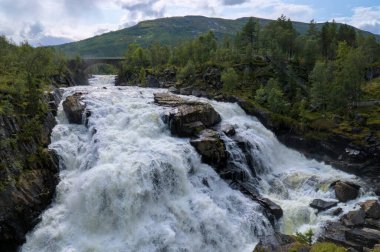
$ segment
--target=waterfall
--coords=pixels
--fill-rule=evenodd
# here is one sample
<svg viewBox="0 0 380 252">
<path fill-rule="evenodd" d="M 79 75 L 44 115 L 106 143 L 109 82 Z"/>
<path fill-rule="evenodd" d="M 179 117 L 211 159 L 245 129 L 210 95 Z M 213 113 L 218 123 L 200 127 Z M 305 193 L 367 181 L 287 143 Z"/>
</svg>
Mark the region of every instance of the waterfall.
<svg viewBox="0 0 380 252">
<path fill-rule="evenodd" d="M 21 251 L 252 251 L 259 240 L 274 240 L 274 231 L 261 206 L 230 187 L 211 167 L 201 162 L 201 158 L 189 143 L 189 139 L 173 137 L 160 117 L 170 109 L 153 104 L 153 95 L 158 89 L 113 86 L 115 76 L 94 76 L 90 81 L 90 86 L 66 87 L 63 99 L 76 92 L 82 92 L 87 108 L 91 113 L 87 126 L 69 124 L 60 105 L 57 117 L 58 125 L 53 129 L 51 147 L 60 155 L 60 180 L 54 202 L 42 215 L 41 221 L 29 235 Z M 199 100 L 210 103 L 221 115 L 223 124 L 232 124 L 236 130 L 236 135 L 232 138 L 223 135 L 231 159 L 231 165 L 243 170 L 247 177 L 247 183 L 252 183 L 261 194 L 279 204 L 284 210 L 284 216 L 278 227 L 287 234 L 305 230 L 311 227 L 317 230 L 328 220 L 335 218 L 326 213 L 317 214 L 308 206 L 313 198 L 335 199 L 333 190 L 327 186 L 337 178 L 362 183 L 355 177 L 339 171 L 327 165 L 307 159 L 297 152 L 289 149 L 279 143 L 273 133 L 266 129 L 256 118 L 249 116 L 236 104 L 217 102 L 202 98 L 184 97 L 186 99 Z M 247 157 L 236 145 L 236 138 L 245 143 L 248 156 L 254 163 L 248 162 Z M 353 208 L 357 200 L 347 204 L 339 203 L 345 212 Z M 360 201 L 372 196 L 362 193 Z"/>
</svg>

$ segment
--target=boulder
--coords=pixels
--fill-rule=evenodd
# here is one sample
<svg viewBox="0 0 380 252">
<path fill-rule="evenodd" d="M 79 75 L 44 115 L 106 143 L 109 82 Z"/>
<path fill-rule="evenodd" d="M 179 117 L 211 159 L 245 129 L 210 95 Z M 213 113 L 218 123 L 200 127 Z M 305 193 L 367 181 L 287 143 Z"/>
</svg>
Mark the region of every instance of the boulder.
<svg viewBox="0 0 380 252">
<path fill-rule="evenodd" d="M 221 126 L 221 131 L 227 135 L 228 136 L 232 136 L 236 134 L 235 128 L 231 125 L 230 124 L 226 124 Z"/>
<path fill-rule="evenodd" d="M 257 201 L 269 211 L 277 220 L 281 218 L 283 215 L 283 211 L 280 206 L 275 203 L 272 201 L 266 198 L 258 198 Z"/>
<path fill-rule="evenodd" d="M 364 211 L 367 218 L 379 219 L 380 217 L 380 206 L 377 200 L 369 200 L 361 204 L 361 207 Z"/>
<path fill-rule="evenodd" d="M 372 248 L 377 244 L 379 243 L 380 239 L 380 235 L 374 229 L 374 231 L 367 229 L 351 229 L 345 231 L 345 236 L 347 240 L 354 242 L 363 246 L 364 247 L 368 248 Z"/>
<path fill-rule="evenodd" d="M 193 88 L 191 87 L 185 87 L 180 89 L 180 94 L 183 95 L 190 95 L 192 94 Z"/>
<path fill-rule="evenodd" d="M 202 161 L 217 168 L 221 168 L 225 167 L 227 158 L 227 154 L 224 142 L 220 138 L 217 132 L 209 129 L 205 129 L 207 130 L 203 130 L 198 138 L 190 141 L 190 143 L 197 151 L 202 157 Z"/>
<path fill-rule="evenodd" d="M 310 203 L 310 207 L 317 209 L 319 211 L 323 211 L 331 208 L 337 206 L 337 203 L 339 202 L 331 201 L 325 201 L 321 199 L 315 199 Z"/>
<path fill-rule="evenodd" d="M 336 216 L 340 215 L 343 211 L 342 208 L 338 207 L 340 208 L 335 209 L 332 213 L 332 215 Z"/>
<path fill-rule="evenodd" d="M 202 96 L 202 92 L 198 89 L 193 89 L 192 91 L 192 95 L 197 97 L 201 97 Z"/>
<path fill-rule="evenodd" d="M 156 77 L 152 76 L 153 75 L 148 75 L 146 78 L 146 87 L 155 88 L 159 88 L 160 86 L 159 82 Z"/>
<path fill-rule="evenodd" d="M 186 101 L 180 97 L 172 94 L 170 93 L 155 93 L 154 96 L 154 102 L 160 105 L 167 106 L 171 106 L 173 107 L 181 105 L 186 103 Z"/>
<path fill-rule="evenodd" d="M 344 215 L 342 219 L 343 224 L 349 227 L 352 226 L 360 226 L 364 224 L 365 222 L 365 214 L 364 210 L 360 209 L 356 211 L 351 211 Z"/>
<path fill-rule="evenodd" d="M 342 202 L 346 202 L 350 200 L 352 200 L 358 197 L 359 193 L 360 186 L 358 186 L 354 184 L 349 182 L 338 181 L 333 184 L 335 192 L 335 194 L 338 200 Z"/>
<path fill-rule="evenodd" d="M 200 127 L 199 122 L 203 124 L 205 128 L 206 127 L 210 127 L 220 122 L 221 118 L 220 116 L 213 108 L 210 104 L 198 103 L 192 104 L 187 104 L 177 107 L 174 111 L 169 114 L 167 121 L 172 134 L 182 137 L 187 137 L 192 136 L 199 132 L 190 131 L 189 133 L 188 128 L 190 126 L 194 126 L 194 122 L 198 129 Z"/>
<path fill-rule="evenodd" d="M 74 93 L 76 94 L 67 97 L 63 103 L 63 109 L 69 122 L 69 123 L 78 124 L 82 124 L 82 119 L 83 113 L 85 110 L 85 104 L 81 101 L 82 93 Z"/>
<path fill-rule="evenodd" d="M 169 86 L 168 92 L 170 92 L 174 94 L 179 94 L 179 91 L 176 87 L 172 86 L 170 88 Z"/>
<path fill-rule="evenodd" d="M 168 124 L 172 134 L 182 137 L 188 137 L 197 135 L 202 130 L 206 128 L 211 127 L 220 122 L 221 118 L 219 114 L 215 111 L 211 105 L 207 103 L 195 102 L 187 101 L 178 96 L 168 93 L 158 93 L 154 94 L 154 102 L 160 105 L 175 107 L 174 109 L 164 116 L 164 121 Z"/>
</svg>

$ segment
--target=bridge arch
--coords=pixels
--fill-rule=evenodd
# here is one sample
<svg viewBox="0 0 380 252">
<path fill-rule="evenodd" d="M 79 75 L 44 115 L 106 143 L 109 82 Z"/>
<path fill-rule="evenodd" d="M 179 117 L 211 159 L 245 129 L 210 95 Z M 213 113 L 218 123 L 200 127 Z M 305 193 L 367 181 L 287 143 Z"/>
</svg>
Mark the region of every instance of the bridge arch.
<svg viewBox="0 0 380 252">
<path fill-rule="evenodd" d="M 111 65 L 117 68 L 121 67 L 121 63 L 126 59 L 123 57 L 83 57 L 85 58 L 81 58 L 81 62 L 80 67 L 82 72 L 84 72 L 92 66 L 99 64 L 106 64 Z M 69 68 L 74 69 L 78 67 L 78 63 L 76 59 L 72 59 L 68 61 Z"/>
</svg>

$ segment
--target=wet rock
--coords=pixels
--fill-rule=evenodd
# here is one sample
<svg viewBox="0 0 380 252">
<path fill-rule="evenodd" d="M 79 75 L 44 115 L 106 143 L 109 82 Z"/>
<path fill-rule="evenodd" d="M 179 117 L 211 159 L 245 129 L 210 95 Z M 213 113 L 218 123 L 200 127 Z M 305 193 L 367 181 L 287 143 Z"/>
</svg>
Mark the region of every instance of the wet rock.
<svg viewBox="0 0 380 252">
<path fill-rule="evenodd" d="M 197 97 L 201 97 L 202 96 L 202 92 L 200 90 L 196 89 L 195 88 L 192 92 L 192 95 Z"/>
<path fill-rule="evenodd" d="M 345 238 L 350 241 L 354 242 L 363 246 L 364 247 L 369 248 L 373 248 L 380 240 L 380 235 L 376 230 L 362 229 L 351 229 L 345 231 Z"/>
<path fill-rule="evenodd" d="M 352 183 L 348 182 L 347 182 L 338 181 L 333 184 L 335 192 L 335 194 L 338 200 L 342 202 L 346 202 L 357 198 L 359 194 L 359 191 L 360 187 Z"/>
<path fill-rule="evenodd" d="M 202 157 L 202 161 L 213 166 L 217 168 L 221 168 L 225 167 L 227 156 L 226 149 L 224 143 L 220 138 L 217 132 L 207 129 L 202 131 L 199 138 L 190 141 L 190 143 L 197 151 Z"/>
<path fill-rule="evenodd" d="M 85 109 L 85 105 L 81 100 L 82 93 L 74 93 L 76 94 L 67 97 L 63 103 L 63 108 L 67 118 L 68 118 L 69 123 L 78 124 L 82 124 L 82 116 Z"/>
<path fill-rule="evenodd" d="M 342 208 L 339 208 L 335 209 L 332 213 L 332 215 L 337 216 L 343 212 Z"/>
<path fill-rule="evenodd" d="M 170 114 L 168 120 L 170 130 L 172 134 L 184 137 L 193 136 L 195 132 L 188 130 L 189 126 L 193 126 L 195 125 L 199 126 L 199 122 L 203 124 L 205 128 L 206 127 L 210 127 L 220 122 L 221 120 L 220 115 L 214 110 L 210 104 L 204 104 L 198 103 L 200 104 L 188 104 L 177 107 L 175 111 Z"/>
<path fill-rule="evenodd" d="M 172 86 L 170 87 L 169 87 L 168 91 L 174 94 L 179 94 L 180 93 L 178 89 L 176 87 Z"/>
<path fill-rule="evenodd" d="M 365 226 L 367 227 L 374 228 L 378 230 L 380 230 L 380 220 L 368 218 L 366 218 Z"/>
<path fill-rule="evenodd" d="M 350 230 L 351 229 L 339 223 L 329 223 L 324 227 L 324 231 L 322 235 L 318 240 L 320 241 L 324 241 L 331 242 L 342 245 L 346 247 L 355 249 L 357 251 L 362 251 L 362 245 L 356 243 L 347 239 L 346 240 L 345 232 Z"/>
<path fill-rule="evenodd" d="M 180 97 L 169 93 L 155 93 L 154 96 L 154 100 L 157 104 L 162 105 L 174 107 L 174 109 L 164 116 L 164 121 L 168 124 L 172 134 L 182 137 L 188 137 L 197 135 L 200 131 L 206 128 L 211 127 L 220 122 L 221 118 L 219 114 L 215 111 L 211 105 L 207 103 L 195 102 L 186 101 Z"/>
<path fill-rule="evenodd" d="M 236 134 L 235 128 L 231 125 L 230 124 L 226 124 L 221 126 L 221 131 L 225 133 L 228 136 L 232 136 Z"/>
<path fill-rule="evenodd" d="M 342 221 L 344 225 L 350 227 L 355 226 L 359 226 L 364 224 L 365 222 L 365 214 L 364 210 L 360 209 L 356 211 L 351 211 L 347 213 L 347 214 L 343 216 Z"/>
<path fill-rule="evenodd" d="M 315 199 L 310 203 L 310 207 L 317 209 L 319 211 L 323 211 L 331 208 L 337 206 L 337 204 L 338 202 L 329 201 L 325 201 L 321 199 Z"/>
<path fill-rule="evenodd" d="M 190 95 L 192 94 L 193 88 L 191 87 L 185 87 L 180 89 L 180 94 L 183 95 Z"/>
<path fill-rule="evenodd" d="M 152 75 L 148 75 L 146 78 L 146 87 L 155 88 L 159 88 L 160 86 L 159 82 L 156 78 L 156 77 Z"/>
<path fill-rule="evenodd" d="M 205 125 L 201 122 L 199 121 L 195 121 L 197 122 L 185 123 L 181 126 L 181 127 L 180 131 L 176 130 L 181 133 L 180 134 L 180 135 L 185 136 L 193 136 L 198 134 L 203 130 L 205 129 Z"/>
<path fill-rule="evenodd" d="M 273 214 L 276 219 L 280 219 L 283 215 L 283 211 L 280 206 L 275 203 L 272 201 L 266 198 L 258 198 L 258 202 L 267 209 L 268 209 L 271 214 Z"/>
<path fill-rule="evenodd" d="M 160 105 L 166 106 L 170 106 L 174 107 L 175 106 L 179 106 L 186 103 L 186 101 L 180 97 L 169 93 L 155 93 L 154 96 L 154 102 Z"/>
<path fill-rule="evenodd" d="M 367 218 L 379 219 L 380 217 L 380 206 L 377 200 L 369 200 L 361 204 L 361 207 L 364 211 Z"/>
</svg>

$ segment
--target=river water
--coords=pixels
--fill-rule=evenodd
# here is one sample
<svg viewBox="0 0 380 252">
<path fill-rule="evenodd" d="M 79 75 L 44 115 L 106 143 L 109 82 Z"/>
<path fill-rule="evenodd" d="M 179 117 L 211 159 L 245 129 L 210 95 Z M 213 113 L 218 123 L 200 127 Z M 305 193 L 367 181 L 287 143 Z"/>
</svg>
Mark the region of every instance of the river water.
<svg viewBox="0 0 380 252">
<path fill-rule="evenodd" d="M 90 86 L 78 86 L 65 89 L 64 98 L 76 92 L 84 92 L 84 99 L 91 113 L 87 127 L 68 123 L 61 105 L 57 117 L 58 125 L 53 129 L 51 147 L 60 155 L 60 180 L 55 198 L 50 208 L 42 214 L 42 221 L 27 236 L 27 240 L 21 251 L 219 251 L 252 251 L 260 239 L 269 241 L 273 239 L 274 231 L 260 206 L 229 186 L 211 167 L 201 162 L 201 158 L 189 143 L 189 139 L 173 137 L 161 119 L 161 115 L 170 109 L 153 104 L 153 93 L 166 90 L 132 87 L 114 87 L 114 76 L 94 76 L 90 81 Z M 341 179 L 364 185 L 356 177 L 336 170 L 322 163 L 306 159 L 303 155 L 280 144 L 272 132 L 266 129 L 256 118 L 249 116 L 236 104 L 211 101 L 204 98 L 183 97 L 187 99 L 209 102 L 222 117 L 222 124 L 232 124 L 236 129 L 236 136 L 250 145 L 250 154 L 256 165 L 257 180 L 242 156 L 233 146 L 234 141 L 224 136 L 229 151 L 237 166 L 246 170 L 249 178 L 260 193 L 280 205 L 284 211 L 284 216 L 276 227 L 285 233 L 303 232 L 311 228 L 317 233 L 326 222 L 334 219 L 328 211 L 318 214 L 308 205 L 314 199 L 336 200 L 333 190 L 328 186 L 331 182 Z M 356 203 L 375 197 L 365 189 L 357 200 L 337 205 L 346 212 L 356 207 Z"/>
</svg>

